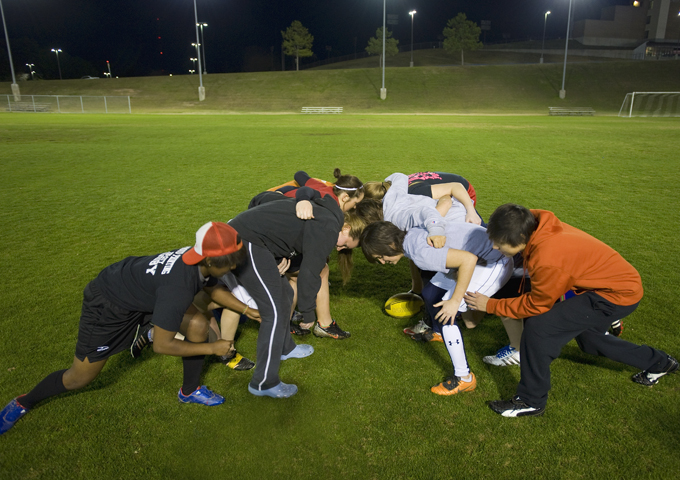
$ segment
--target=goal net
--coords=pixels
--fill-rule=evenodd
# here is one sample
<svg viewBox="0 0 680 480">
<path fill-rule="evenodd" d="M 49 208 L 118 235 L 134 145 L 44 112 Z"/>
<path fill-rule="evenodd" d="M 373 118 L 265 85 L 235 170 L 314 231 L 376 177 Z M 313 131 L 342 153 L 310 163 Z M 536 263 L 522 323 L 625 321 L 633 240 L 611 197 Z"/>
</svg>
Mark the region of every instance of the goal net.
<svg viewBox="0 0 680 480">
<path fill-rule="evenodd" d="M 618 117 L 680 117 L 680 92 L 633 92 L 627 94 L 624 100 L 619 113 Z"/>
</svg>

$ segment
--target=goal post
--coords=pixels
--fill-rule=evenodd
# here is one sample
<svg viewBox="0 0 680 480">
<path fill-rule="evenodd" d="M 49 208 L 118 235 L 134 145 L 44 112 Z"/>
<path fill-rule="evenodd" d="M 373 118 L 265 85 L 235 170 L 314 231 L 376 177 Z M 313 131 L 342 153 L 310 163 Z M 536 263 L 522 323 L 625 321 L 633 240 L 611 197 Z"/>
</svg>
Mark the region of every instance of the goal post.
<svg viewBox="0 0 680 480">
<path fill-rule="evenodd" d="M 680 92 L 632 92 L 626 94 L 618 116 L 630 118 L 635 116 L 640 117 L 680 117 Z"/>
</svg>

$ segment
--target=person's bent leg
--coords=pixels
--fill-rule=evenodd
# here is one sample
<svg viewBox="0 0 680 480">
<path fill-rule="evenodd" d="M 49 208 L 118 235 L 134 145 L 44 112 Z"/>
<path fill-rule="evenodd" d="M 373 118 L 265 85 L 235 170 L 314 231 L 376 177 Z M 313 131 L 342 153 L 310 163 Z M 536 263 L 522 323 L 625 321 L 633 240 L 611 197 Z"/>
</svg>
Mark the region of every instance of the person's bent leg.
<svg viewBox="0 0 680 480">
<path fill-rule="evenodd" d="M 192 343 L 203 343 L 207 342 L 210 325 L 205 316 L 192 305 L 187 311 L 184 316 L 180 328 L 180 332 L 185 336 L 184 341 Z M 183 367 L 183 383 L 181 389 L 182 394 L 187 396 L 198 389 L 200 382 L 200 376 L 203 367 L 205 355 L 198 355 L 196 356 L 182 357 Z"/>
</svg>

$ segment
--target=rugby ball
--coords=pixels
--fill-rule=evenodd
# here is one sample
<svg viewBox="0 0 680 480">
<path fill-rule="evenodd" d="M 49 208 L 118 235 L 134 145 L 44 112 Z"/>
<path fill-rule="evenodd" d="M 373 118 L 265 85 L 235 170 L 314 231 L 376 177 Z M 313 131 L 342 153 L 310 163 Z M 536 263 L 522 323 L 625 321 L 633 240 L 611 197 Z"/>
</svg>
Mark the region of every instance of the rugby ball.
<svg viewBox="0 0 680 480">
<path fill-rule="evenodd" d="M 408 318 L 417 314 L 424 305 L 424 302 L 420 296 L 410 292 L 395 294 L 387 300 L 384 307 L 386 313 L 391 316 L 397 318 Z"/>
</svg>

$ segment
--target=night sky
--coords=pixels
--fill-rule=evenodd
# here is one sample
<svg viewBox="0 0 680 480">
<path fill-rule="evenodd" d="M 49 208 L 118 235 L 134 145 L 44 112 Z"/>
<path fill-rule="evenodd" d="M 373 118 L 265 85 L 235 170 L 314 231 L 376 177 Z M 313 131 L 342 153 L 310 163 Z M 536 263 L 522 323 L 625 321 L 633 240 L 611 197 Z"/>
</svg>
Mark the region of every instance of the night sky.
<svg viewBox="0 0 680 480">
<path fill-rule="evenodd" d="M 191 45 L 195 40 L 193 0 L 2 0 L 17 73 L 27 72 L 26 63 L 36 63 L 35 70 L 45 78 L 58 77 L 55 57 L 50 48 L 62 48 L 61 61 L 64 78 L 76 78 L 88 74 L 102 76 L 108 59 L 111 63 L 113 75 L 187 74 L 196 51 Z M 363 52 L 369 38 L 382 23 L 382 0 L 197 0 L 199 22 L 209 23 L 204 32 L 207 71 L 211 73 L 280 69 L 281 32 L 294 20 L 300 20 L 314 37 L 314 59 L 304 59 L 302 63 Z M 543 29 L 544 11 L 550 10 L 545 38 L 565 38 L 568 0 L 387 0 L 387 14 L 398 14 L 398 26 L 387 26 L 402 45 L 410 44 L 411 24 L 408 11 L 415 8 L 414 43 L 439 41 L 447 20 L 462 12 L 479 24 L 481 20 L 491 21 L 491 28 L 486 34 L 486 43 L 540 39 Z M 630 0 L 574 0 L 574 18 L 599 18 L 600 8 L 609 5 L 628 5 Z M 0 77 L 6 77 L 9 71 L 5 43 L 2 35 L 0 58 Z M 293 68 L 290 59 L 286 69 Z"/>
</svg>

